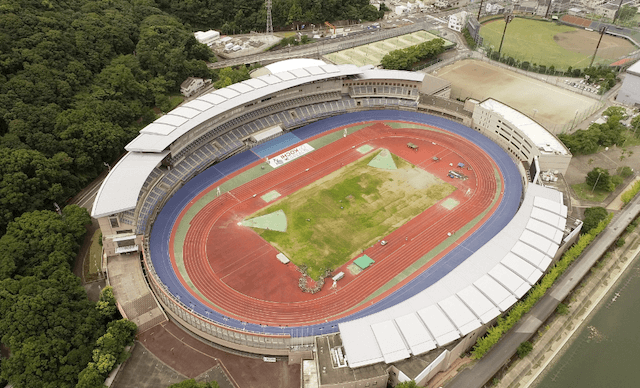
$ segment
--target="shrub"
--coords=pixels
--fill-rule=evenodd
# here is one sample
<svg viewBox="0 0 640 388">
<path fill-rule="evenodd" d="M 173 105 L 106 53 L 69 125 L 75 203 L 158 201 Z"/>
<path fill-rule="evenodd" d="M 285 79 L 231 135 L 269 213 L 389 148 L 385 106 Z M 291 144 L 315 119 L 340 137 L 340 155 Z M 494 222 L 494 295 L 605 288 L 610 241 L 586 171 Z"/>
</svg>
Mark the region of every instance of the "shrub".
<svg viewBox="0 0 640 388">
<path fill-rule="evenodd" d="M 524 342 L 523 342 L 518 346 L 517 351 L 518 356 L 522 359 L 532 351 L 533 347 L 532 343 L 528 341 Z"/>
<path fill-rule="evenodd" d="M 620 237 L 616 242 L 616 246 L 619 247 L 621 247 L 625 245 L 625 239 L 622 237 Z"/>
<path fill-rule="evenodd" d="M 569 307 L 563 303 L 561 303 L 557 306 L 556 312 L 560 315 L 567 315 L 569 312 Z"/>
<path fill-rule="evenodd" d="M 630 167 L 626 166 L 618 168 L 617 172 L 621 177 L 626 179 L 627 178 L 633 175 L 633 171 Z"/>
<path fill-rule="evenodd" d="M 630 202 L 640 190 L 640 181 L 636 181 L 630 189 L 624 192 L 621 197 L 622 201 L 626 204 Z"/>
</svg>

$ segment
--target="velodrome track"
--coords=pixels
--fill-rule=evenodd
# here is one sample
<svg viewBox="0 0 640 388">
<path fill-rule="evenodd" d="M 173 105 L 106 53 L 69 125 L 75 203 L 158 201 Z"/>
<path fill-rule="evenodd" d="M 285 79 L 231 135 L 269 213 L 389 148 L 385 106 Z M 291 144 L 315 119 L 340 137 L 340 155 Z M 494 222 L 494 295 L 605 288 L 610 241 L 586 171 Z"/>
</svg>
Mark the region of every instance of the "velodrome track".
<svg viewBox="0 0 640 388">
<path fill-rule="evenodd" d="M 502 174 L 503 197 L 494 207 L 493 214 L 471 234 L 451 247 L 443 258 L 392 293 L 378 297 L 375 303 L 360 306 L 361 310 L 344 312 L 354 302 L 350 297 L 330 303 L 323 302 L 317 306 L 331 306 L 328 310 L 305 307 L 306 315 L 288 315 L 287 309 L 273 313 L 263 305 L 247 312 L 244 308 L 238 316 L 259 317 L 253 322 L 234 318 L 233 309 L 227 314 L 219 313 L 185 290 L 170 262 L 169 236 L 178 217 L 185 207 L 211 183 L 229 178 L 232 172 L 245 169 L 248 165 L 257 163 L 259 159 L 256 155 L 246 152 L 215 165 L 189 182 L 170 199 L 156 220 L 151 235 L 151 259 L 158 274 L 172 294 L 177 295 L 183 304 L 205 317 L 209 317 L 224 325 L 260 333 L 306 335 L 336 331 L 338 322 L 353 319 L 382 310 L 416 294 L 443 276 L 487 241 L 509 221 L 519 206 L 522 189 L 517 169 L 509 157 L 498 146 L 469 128 L 441 118 L 417 113 L 394 111 L 371 111 L 341 115 L 311 124 L 294 132 L 300 139 L 308 139 L 335 127 L 371 120 L 403 120 L 429 124 L 464 137 L 478 146 L 495 162 Z M 412 231 L 410 237 L 424 242 L 386 251 L 378 246 L 371 249 L 371 255 L 380 255 L 382 263 L 410 257 L 412 261 L 427 250 L 430 233 L 436 233 L 436 228 L 423 228 L 429 224 L 427 212 L 408 223 Z M 241 203 L 240 199 L 255 194 L 249 185 L 260 185 L 260 178 L 255 183 L 249 182 L 243 190 L 220 197 L 221 202 L 228 200 L 230 195 L 239 195 L 235 199 L 236 204 Z M 360 300 L 380 286 L 363 284 L 357 289 Z M 452 216 L 446 226 L 458 227 L 469 220 L 465 217 Z M 488 174 L 494 175 L 492 169 L 478 168 L 474 161 L 470 161 L 474 166 L 474 172 L 486 178 Z M 216 304 L 223 302 L 225 307 L 232 307 L 238 299 L 218 300 L 217 295 L 212 298 Z M 390 276 L 390 272 L 384 272 L 385 266 L 377 263 L 370 271 L 380 270 L 383 276 Z M 350 135 L 346 140 L 353 142 L 363 141 L 354 135 Z M 277 319 L 278 327 L 263 324 Z M 322 149 L 311 154 L 316 158 L 321 158 Z M 305 169 L 295 163 L 291 163 L 289 168 Z M 333 162 L 342 164 L 349 159 L 338 159 Z M 320 322 L 315 324 L 302 326 L 302 322 Z M 496 187 L 486 187 L 487 193 L 492 189 L 495 195 Z M 495 182 L 495 179 L 479 179 L 478 181 Z M 295 191 L 297 185 L 291 185 L 287 190 Z M 277 170 L 285 171 L 286 165 Z M 320 299 L 328 297 L 320 293 Z M 311 182 L 302 182 L 301 187 Z M 311 176 L 310 181 L 318 179 Z M 283 325 L 290 326 L 286 330 Z"/>
</svg>

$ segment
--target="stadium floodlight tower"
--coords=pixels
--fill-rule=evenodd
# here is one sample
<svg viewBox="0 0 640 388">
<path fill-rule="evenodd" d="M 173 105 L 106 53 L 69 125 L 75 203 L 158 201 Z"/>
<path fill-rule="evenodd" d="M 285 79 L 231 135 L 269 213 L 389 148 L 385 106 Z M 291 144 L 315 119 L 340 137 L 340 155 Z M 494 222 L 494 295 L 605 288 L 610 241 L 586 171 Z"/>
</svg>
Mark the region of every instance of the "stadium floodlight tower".
<svg viewBox="0 0 640 388">
<path fill-rule="evenodd" d="M 505 36 L 507 27 L 509 23 L 513 20 L 514 16 L 514 15 L 510 13 L 506 13 L 508 14 L 505 14 L 505 25 L 502 36 L 501 42 L 499 47 L 498 54 L 500 56 L 501 51 Z"/>
<path fill-rule="evenodd" d="M 266 0 L 267 21 L 266 26 L 266 33 L 267 35 L 271 34 L 272 35 L 273 34 L 272 17 L 271 12 L 272 4 L 272 0 Z"/>
</svg>

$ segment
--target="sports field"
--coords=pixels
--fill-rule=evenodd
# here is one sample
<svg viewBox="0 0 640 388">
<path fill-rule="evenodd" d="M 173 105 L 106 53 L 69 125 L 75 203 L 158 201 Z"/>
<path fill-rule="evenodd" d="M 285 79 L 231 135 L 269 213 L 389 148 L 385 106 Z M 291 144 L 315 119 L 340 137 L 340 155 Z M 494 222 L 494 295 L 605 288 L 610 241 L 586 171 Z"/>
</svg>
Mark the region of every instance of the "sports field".
<svg viewBox="0 0 640 388">
<path fill-rule="evenodd" d="M 339 169 L 310 185 L 250 216 L 252 218 L 283 211 L 287 218 L 287 232 L 255 228 L 256 232 L 283 253 L 298 266 L 306 265 L 308 275 L 317 280 L 326 268 L 336 269 L 402 225 L 454 191 L 454 186 L 384 150 L 381 150 Z M 395 165 L 395 169 L 379 168 L 368 164 L 374 159 L 381 160 L 385 156 L 392 161 L 388 167 Z"/>
<path fill-rule="evenodd" d="M 324 58 L 336 64 L 354 64 L 358 66 L 371 65 L 375 66 L 380 65 L 382 58 L 387 54 L 392 51 L 405 48 L 438 38 L 437 36 L 425 31 L 418 31 L 413 33 L 400 36 L 336 52 L 325 55 Z M 454 44 L 449 41 L 445 40 L 445 47 L 449 47 Z"/>
<path fill-rule="evenodd" d="M 556 134 L 566 131 L 572 126 L 573 121 L 580 122 L 601 105 L 599 101 L 553 85 L 537 79 L 478 60 L 463 60 L 443 68 L 433 74 L 452 82 L 451 97 L 464 100 L 468 97 L 481 101 L 489 98 L 493 98 L 506 104 L 533 118 L 549 130 Z"/>
<path fill-rule="evenodd" d="M 574 68 L 588 67 L 600 36 L 598 32 L 591 31 L 544 21 L 539 21 L 520 18 L 516 18 L 508 25 L 501 53 L 522 61 L 527 61 L 541 65 L 549 66 L 553 65 L 557 69 L 566 69 L 570 66 Z M 605 34 L 600 45 L 594 64 L 609 64 L 635 50 L 635 46 L 625 39 L 611 36 Z M 483 24 L 480 33 L 484 40 L 484 46 L 498 51 L 504 28 L 504 20 L 500 19 Z"/>
</svg>

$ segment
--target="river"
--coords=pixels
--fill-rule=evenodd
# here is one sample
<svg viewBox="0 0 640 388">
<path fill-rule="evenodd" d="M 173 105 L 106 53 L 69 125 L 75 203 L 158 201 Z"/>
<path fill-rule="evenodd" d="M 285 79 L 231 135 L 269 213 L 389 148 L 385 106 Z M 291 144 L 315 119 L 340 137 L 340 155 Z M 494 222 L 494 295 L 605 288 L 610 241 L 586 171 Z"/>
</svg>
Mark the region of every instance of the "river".
<svg viewBox="0 0 640 388">
<path fill-rule="evenodd" d="M 613 388 L 640 387 L 640 259 L 636 258 L 597 308 L 596 313 L 591 315 L 575 335 L 573 341 L 560 357 L 553 364 L 545 375 L 535 387 L 540 388 Z"/>
</svg>

